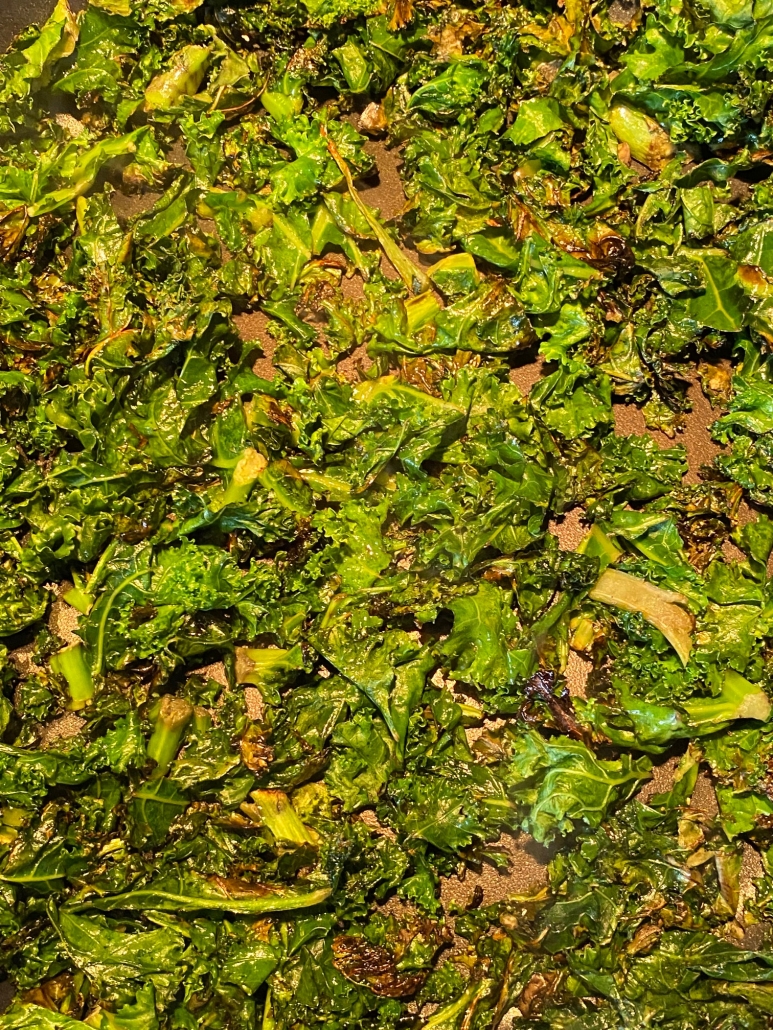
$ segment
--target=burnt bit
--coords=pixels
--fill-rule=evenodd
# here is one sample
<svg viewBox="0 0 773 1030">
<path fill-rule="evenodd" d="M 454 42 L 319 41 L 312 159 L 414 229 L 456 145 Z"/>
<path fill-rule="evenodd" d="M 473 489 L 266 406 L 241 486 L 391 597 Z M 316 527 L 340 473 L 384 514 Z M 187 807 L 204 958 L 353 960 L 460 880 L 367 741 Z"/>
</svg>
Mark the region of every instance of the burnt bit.
<svg viewBox="0 0 773 1030">
<path fill-rule="evenodd" d="M 343 935 L 334 939 L 332 946 L 334 967 L 345 977 L 358 985 L 366 987 L 379 997 L 401 998 L 409 997 L 415 994 L 423 984 L 427 974 L 423 972 L 402 973 L 397 970 L 394 956 L 387 949 L 369 943 L 365 938 L 348 935 Z"/>
<path fill-rule="evenodd" d="M 234 877 L 225 877 L 218 875 L 208 877 L 209 882 L 214 886 L 225 896 L 233 899 L 259 897 L 278 892 L 280 888 L 270 885 L 253 882 Z"/>
<path fill-rule="evenodd" d="M 138 520 L 134 520 L 124 517 L 120 517 L 117 521 L 117 535 L 123 541 L 130 544 L 135 544 L 147 539 L 155 533 L 157 527 L 151 522 L 144 518 Z"/>
<path fill-rule="evenodd" d="M 625 239 L 612 232 L 589 239 L 589 263 L 594 267 L 615 274 L 623 274 L 630 271 L 634 267 L 635 260 L 632 250 Z"/>
<path fill-rule="evenodd" d="M 710 470 L 703 482 L 692 486 L 678 486 L 672 490 L 672 501 L 677 514 L 677 527 L 684 542 L 688 560 L 700 573 L 708 566 L 729 536 L 732 527 L 737 523 L 739 510 L 743 495 L 742 489 L 738 484 L 712 480 Z"/>
<path fill-rule="evenodd" d="M 282 563 L 284 567 L 289 567 L 301 561 L 309 544 L 312 539 L 310 519 L 298 519 L 296 535 L 294 539 L 290 545 L 283 548 L 284 552 L 284 558 Z"/>
<path fill-rule="evenodd" d="M 448 377 L 457 373 L 459 369 L 466 366 L 473 367 L 479 367 L 481 363 L 480 355 L 476 355 L 469 352 L 458 352 L 453 355 L 437 355 L 430 357 L 404 358 L 399 361 L 400 377 L 402 381 L 410 385 L 415 386 L 435 396 L 441 396 L 440 385 Z"/>
<path fill-rule="evenodd" d="M 702 390 L 708 399 L 712 407 L 723 409 L 729 405 L 733 393 L 732 382 L 732 367 L 727 363 L 713 363 L 706 361 L 700 361 L 697 368 Z M 739 273 L 744 268 L 749 266 L 739 266 Z"/>
<path fill-rule="evenodd" d="M 529 722 L 534 722 L 534 716 L 531 710 L 532 703 L 539 702 L 547 706 L 555 727 L 562 733 L 575 739 L 586 741 L 588 736 L 587 731 L 578 723 L 571 696 L 565 683 L 561 685 L 560 691 L 556 692 L 556 678 L 553 670 L 540 670 L 531 677 L 525 687 L 526 700 L 519 713 L 520 717 Z"/>
<path fill-rule="evenodd" d="M 132 628 L 136 628 L 155 617 L 157 613 L 157 609 L 151 604 L 137 605 L 133 608 L 129 618 L 129 623 Z"/>
<path fill-rule="evenodd" d="M 611 229 L 603 225 L 595 227 L 588 235 L 587 241 L 582 240 L 579 235 L 566 227 L 556 230 L 552 237 L 552 242 L 568 254 L 609 275 L 621 275 L 631 271 L 635 263 L 635 258 L 627 241 Z"/>
<path fill-rule="evenodd" d="M 266 735 L 257 724 L 251 724 L 243 735 L 239 743 L 242 762 L 249 770 L 257 774 L 266 772 L 272 764 L 274 757 L 274 750 L 267 742 Z"/>
<path fill-rule="evenodd" d="M 554 995 L 560 983 L 561 977 L 560 972 L 534 973 L 515 1003 L 524 1018 L 528 1018 L 539 1015 L 545 1005 Z"/>
<path fill-rule="evenodd" d="M 84 1003 L 83 995 L 76 987 L 74 978 L 68 973 L 62 973 L 57 976 L 44 982 L 39 986 L 26 991 L 22 996 L 22 1000 L 27 1004 L 36 1005 L 53 1012 L 59 1012 L 64 1006 L 71 1013 L 80 1011 Z"/>
<path fill-rule="evenodd" d="M 467 904 L 467 910 L 473 910 L 477 909 L 482 905 L 484 898 L 484 894 L 482 886 L 480 884 L 476 884 L 473 890 L 469 901 Z"/>
<path fill-rule="evenodd" d="M 271 398 L 267 401 L 265 411 L 267 415 L 275 424 L 290 427 L 292 426 L 292 416 L 290 412 L 281 407 L 275 399 Z"/>
<path fill-rule="evenodd" d="M 391 17 L 389 24 L 390 31 L 396 31 L 405 27 L 411 20 L 413 16 L 414 6 L 413 0 L 394 0 Z"/>
</svg>

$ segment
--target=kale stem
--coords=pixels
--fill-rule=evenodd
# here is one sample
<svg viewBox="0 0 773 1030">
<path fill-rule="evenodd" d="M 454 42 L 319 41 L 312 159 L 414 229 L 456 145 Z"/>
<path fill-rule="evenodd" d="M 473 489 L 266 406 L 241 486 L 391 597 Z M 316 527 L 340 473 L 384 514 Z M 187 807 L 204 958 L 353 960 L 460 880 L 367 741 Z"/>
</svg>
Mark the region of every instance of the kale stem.
<svg viewBox="0 0 773 1030">
<path fill-rule="evenodd" d="M 109 596 L 99 622 L 98 633 L 97 652 L 95 664 L 97 673 L 101 673 L 103 669 L 104 659 L 104 643 L 107 619 L 115 601 L 123 589 L 141 576 L 151 571 L 147 569 L 136 570 L 120 582 L 115 588 Z"/>
<path fill-rule="evenodd" d="M 263 1018 L 261 1026 L 261 1030 L 275 1030 L 277 1024 L 274 1015 L 272 993 L 270 984 L 269 983 L 264 1009 Z"/>
<path fill-rule="evenodd" d="M 315 843 L 315 838 L 296 813 L 288 797 L 283 791 L 274 789 L 264 789 L 251 792 L 252 803 L 242 803 L 242 810 L 257 823 L 261 823 L 268 828 L 275 839 L 299 845 Z"/>
<path fill-rule="evenodd" d="M 429 282 L 425 272 L 403 253 L 384 227 L 361 198 L 355 186 L 349 165 L 339 151 L 334 141 L 328 134 L 323 124 L 320 131 L 326 143 L 329 153 L 344 177 L 350 197 L 372 230 L 387 257 L 408 289 L 412 294 L 424 292 L 428 288 Z"/>
<path fill-rule="evenodd" d="M 445 1030 L 449 1027 L 457 1025 L 457 1019 L 470 1008 L 477 997 L 485 988 L 485 981 L 471 984 L 464 992 L 448 1004 L 436 1011 L 424 1025 L 424 1030 Z"/>
<path fill-rule="evenodd" d="M 88 614 L 93 606 L 94 602 L 94 594 L 100 583 L 107 567 L 119 544 L 114 540 L 107 546 L 98 560 L 86 583 L 77 573 L 73 572 L 72 577 L 74 586 L 63 595 L 64 600 L 82 614 Z"/>
<path fill-rule="evenodd" d="M 185 699 L 167 695 L 162 700 L 152 733 L 147 748 L 147 755 L 156 762 L 155 775 L 163 775 L 168 769 L 179 749 L 184 731 L 193 714 L 193 706 Z"/>
<path fill-rule="evenodd" d="M 63 593 L 62 597 L 65 602 L 76 609 L 81 614 L 88 614 L 93 603 L 93 598 L 89 595 L 82 578 L 73 572 L 72 577 L 74 586 L 72 588 Z"/>
<path fill-rule="evenodd" d="M 264 456 L 251 447 L 244 449 L 233 471 L 230 482 L 223 494 L 220 503 L 223 507 L 228 504 L 244 502 L 249 498 L 249 494 L 268 464 Z"/>
<path fill-rule="evenodd" d="M 86 592 L 93 598 L 94 593 L 101 581 L 108 565 L 118 547 L 118 540 L 112 539 L 100 556 L 86 584 Z"/>
<path fill-rule="evenodd" d="M 73 711 L 78 711 L 85 707 L 94 696 L 94 685 L 84 645 L 79 643 L 63 649 L 50 657 L 50 665 L 53 672 L 63 678 L 67 683 L 70 699 L 68 708 Z"/>
<path fill-rule="evenodd" d="M 198 736 L 204 733 L 212 726 L 212 717 L 208 710 L 200 705 L 193 708 L 193 728 Z"/>
</svg>

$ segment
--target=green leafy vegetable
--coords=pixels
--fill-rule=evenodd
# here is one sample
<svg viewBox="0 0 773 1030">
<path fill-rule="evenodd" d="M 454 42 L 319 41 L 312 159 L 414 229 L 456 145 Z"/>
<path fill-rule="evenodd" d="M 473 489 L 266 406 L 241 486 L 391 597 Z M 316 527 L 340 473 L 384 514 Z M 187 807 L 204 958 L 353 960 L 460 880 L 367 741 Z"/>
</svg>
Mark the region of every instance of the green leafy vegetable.
<svg viewBox="0 0 773 1030">
<path fill-rule="evenodd" d="M 540 1030 L 764 1030 L 773 1015 L 771 730 L 773 483 L 772 15 L 762 0 L 709 0 L 696 4 L 387 0 L 181 0 L 50 2 L 48 20 L 24 30 L 0 59 L 0 973 L 13 994 L 0 1028 L 128 1030 L 494 1030 L 507 1024 Z M 545 867 L 543 882 L 514 896 L 511 873 L 525 849 Z M 695 442 L 707 428 L 718 447 L 710 458 Z"/>
</svg>

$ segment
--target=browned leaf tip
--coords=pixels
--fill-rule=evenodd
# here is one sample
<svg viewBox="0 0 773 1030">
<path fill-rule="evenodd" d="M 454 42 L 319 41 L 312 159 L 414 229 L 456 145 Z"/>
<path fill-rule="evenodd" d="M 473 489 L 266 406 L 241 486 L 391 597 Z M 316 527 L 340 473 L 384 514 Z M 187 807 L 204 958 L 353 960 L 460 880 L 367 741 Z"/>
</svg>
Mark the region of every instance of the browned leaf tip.
<svg viewBox="0 0 773 1030">
<path fill-rule="evenodd" d="M 555 674 L 550 670 L 539 670 L 529 680 L 526 685 L 525 690 L 527 701 L 539 701 L 545 704 L 548 708 L 554 724 L 560 732 L 575 739 L 585 740 L 587 736 L 585 728 L 581 726 L 577 720 L 571 696 L 565 684 L 558 694 L 555 690 Z"/>
<path fill-rule="evenodd" d="M 333 941 L 333 963 L 336 969 L 348 979 L 357 984 L 368 988 L 375 994 L 382 997 L 398 998 L 409 997 L 416 993 L 425 981 L 426 974 L 422 972 L 403 973 L 397 970 L 394 957 L 389 951 L 377 945 L 370 944 L 365 938 L 342 934 Z"/>
</svg>

